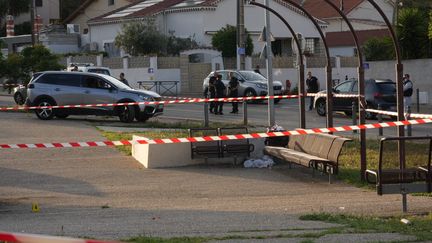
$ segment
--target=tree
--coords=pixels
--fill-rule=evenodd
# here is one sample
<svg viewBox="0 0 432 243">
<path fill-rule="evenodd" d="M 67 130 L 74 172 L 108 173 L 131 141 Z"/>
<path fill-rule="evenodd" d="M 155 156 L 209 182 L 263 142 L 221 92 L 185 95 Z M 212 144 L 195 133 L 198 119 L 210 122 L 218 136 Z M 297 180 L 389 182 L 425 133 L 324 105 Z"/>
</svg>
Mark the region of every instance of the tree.
<svg viewBox="0 0 432 243">
<path fill-rule="evenodd" d="M 36 45 L 33 47 L 28 47 L 22 50 L 21 54 L 23 58 L 23 63 L 25 67 L 25 72 L 38 72 L 52 70 L 60 70 L 66 68 L 58 63 L 59 59 L 57 55 L 52 54 L 47 48 L 42 45 Z"/>
<path fill-rule="evenodd" d="M 397 29 L 398 37 L 401 46 L 402 52 L 402 57 L 405 59 L 410 59 L 425 58 L 429 56 L 429 48 L 428 23 L 429 17 L 427 13 L 416 8 L 403 8 L 399 13 L 398 24 L 396 28 Z"/>
<path fill-rule="evenodd" d="M 146 23 L 140 22 L 136 22 L 124 25 L 120 34 L 115 38 L 115 42 L 116 46 L 120 47 L 128 53 L 132 55 L 139 55 L 158 54 L 165 53 L 166 47 L 168 42 L 167 37 L 159 32 L 156 27 L 153 21 L 149 21 Z"/>
<path fill-rule="evenodd" d="M 229 25 L 227 25 L 218 31 L 216 33 L 212 38 L 212 45 L 218 50 L 222 52 L 222 56 L 227 57 L 235 57 L 237 54 L 237 31 L 236 27 Z M 250 36 L 246 31 L 247 35 L 246 48 L 246 55 L 252 55 L 253 49 L 253 44 L 252 40 Z"/>
<path fill-rule="evenodd" d="M 390 60 L 395 58 L 393 43 L 392 39 L 389 37 L 386 37 L 382 38 L 374 38 L 367 40 L 363 46 L 363 51 L 365 58 L 369 61 Z"/>
<path fill-rule="evenodd" d="M 20 80 L 24 83 L 28 82 L 30 78 L 30 74 L 36 72 L 52 70 L 60 70 L 66 68 L 59 64 L 58 61 L 59 57 L 51 53 L 48 49 L 41 45 L 37 45 L 34 47 L 28 47 L 23 49 L 21 53 L 17 53 L 9 54 L 6 60 L 3 60 L 3 64 L 0 66 L 4 66 L 3 75 L 13 83 L 18 83 Z"/>
<path fill-rule="evenodd" d="M 30 11 L 29 10 L 30 4 L 30 0 L 0 0 L 0 18 L 3 19 L 6 15 L 10 15 L 17 16 L 22 13 Z"/>
<path fill-rule="evenodd" d="M 166 51 L 168 55 L 176 56 L 180 54 L 181 51 L 189 49 L 197 48 L 199 45 L 191 38 L 181 38 L 173 36 L 169 36 L 168 39 Z"/>
</svg>

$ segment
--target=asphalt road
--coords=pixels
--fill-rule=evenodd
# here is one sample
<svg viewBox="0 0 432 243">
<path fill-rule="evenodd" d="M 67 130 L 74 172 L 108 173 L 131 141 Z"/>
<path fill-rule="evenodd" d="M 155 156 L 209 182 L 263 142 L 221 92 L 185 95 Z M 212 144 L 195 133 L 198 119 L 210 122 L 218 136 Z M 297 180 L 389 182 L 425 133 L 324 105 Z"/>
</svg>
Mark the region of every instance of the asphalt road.
<svg viewBox="0 0 432 243">
<path fill-rule="evenodd" d="M 163 115 L 152 119 L 161 121 L 186 120 L 204 122 L 204 107 L 203 103 L 186 103 L 184 104 L 174 104 L 166 105 L 164 111 Z M 282 126 L 287 130 L 292 130 L 300 127 L 299 110 L 297 99 L 286 99 L 275 105 L 275 119 L 277 124 Z M 268 106 L 266 102 L 255 104 L 248 104 L 248 124 L 263 128 L 268 126 Z M 241 111 L 237 114 L 231 114 L 231 104 L 227 103 L 224 106 L 224 115 L 219 115 L 209 114 L 209 122 L 219 122 L 237 124 L 243 124 L 243 108 L 241 104 L 239 106 Z M 319 116 L 315 110 L 306 112 L 306 128 L 321 128 L 326 127 L 326 117 Z M 352 118 L 347 116 L 340 112 L 334 112 L 334 126 L 338 126 L 353 125 Z M 421 135 L 432 134 L 432 124 L 425 124 L 412 126 L 412 136 Z M 103 122 L 115 122 L 119 120 L 115 117 L 109 118 L 94 117 L 92 116 L 85 117 L 75 116 L 71 119 L 80 119 L 95 120 Z M 12 97 L 4 94 L 0 93 L 0 106 L 14 106 L 15 104 Z M 384 136 L 397 136 L 396 128 L 392 127 L 390 128 L 384 128 Z M 379 137 L 378 129 L 369 129 L 366 133 L 369 138 L 375 138 Z M 421 107 L 421 113 L 432 114 L 432 108 Z M 341 132 L 345 136 L 356 136 L 351 132 Z M 391 121 L 390 117 L 384 116 L 384 122 Z M 367 120 L 366 123 L 377 123 L 377 120 Z M 133 126 L 140 126 L 136 122 Z M 29 114 L 34 115 L 31 111 Z"/>
<path fill-rule="evenodd" d="M 106 239 L 124 239 L 139 235 L 171 237 L 176 236 L 260 236 L 320 232 L 335 225 L 319 222 L 298 220 L 299 215 L 315 212 L 329 212 L 384 215 L 400 214 L 401 206 L 400 195 L 378 197 L 374 191 L 356 188 L 340 182 L 328 185 L 326 176 L 312 177 L 311 171 L 300 168 L 289 169 L 283 166 L 277 166 L 271 169 L 246 169 L 229 165 L 217 165 L 162 169 L 145 169 L 131 157 L 122 154 L 112 147 L 91 148 L 31 149 L 0 150 L 0 230 L 5 231 Z M 99 141 L 104 139 L 93 125 L 93 118 L 40 121 L 33 113 L 11 112 L 0 112 L 0 144 L 9 143 L 61 142 L 82 141 Z M 411 212 L 429 212 L 432 204 L 430 198 L 409 196 L 409 208 Z M 357 236 L 337 235 L 332 237 L 343 237 L 344 242 L 359 242 L 359 238 L 375 241 L 381 237 L 366 235 Z M 195 114 L 194 109 L 183 110 L 186 105 L 172 111 L 168 108 L 166 116 L 177 113 Z M 32 203 L 38 203 L 41 211 L 35 214 L 31 211 Z M 407 239 L 393 234 L 390 241 Z M 7 102 L 9 97 L 0 96 L 0 104 Z M 288 242 L 290 239 L 277 239 L 272 242 Z M 123 125 L 112 118 L 109 123 Z M 325 237 L 324 242 L 338 242 Z M 190 107 L 199 108 L 196 104 Z M 239 117 L 232 115 L 233 120 Z"/>
</svg>

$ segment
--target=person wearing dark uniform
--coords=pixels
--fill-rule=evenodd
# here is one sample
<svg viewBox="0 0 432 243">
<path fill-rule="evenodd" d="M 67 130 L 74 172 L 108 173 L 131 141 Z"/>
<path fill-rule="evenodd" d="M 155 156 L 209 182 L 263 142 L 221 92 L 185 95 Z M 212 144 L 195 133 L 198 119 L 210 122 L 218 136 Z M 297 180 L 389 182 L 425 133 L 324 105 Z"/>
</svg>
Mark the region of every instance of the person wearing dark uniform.
<svg viewBox="0 0 432 243">
<path fill-rule="evenodd" d="M 209 84 L 206 88 L 204 92 L 205 99 L 206 98 L 210 98 L 211 99 L 216 97 L 216 93 L 215 84 L 216 78 L 215 76 L 211 76 L 209 80 Z M 212 101 L 211 100 L 209 109 L 210 113 L 215 113 L 216 111 L 216 106 L 214 101 Z"/>
<path fill-rule="evenodd" d="M 319 91 L 319 87 L 318 80 L 315 76 L 312 76 L 311 72 L 308 72 L 307 75 L 306 83 L 307 87 L 307 93 L 316 93 Z M 313 108 L 313 106 L 314 96 L 311 96 L 310 99 L 309 110 L 312 110 Z"/>
<path fill-rule="evenodd" d="M 226 87 L 222 81 L 222 75 L 218 75 L 215 82 L 215 91 L 216 97 L 214 98 L 225 98 Z M 215 114 L 223 115 L 223 106 L 224 102 L 221 101 L 217 101 L 219 102 L 216 102 L 215 110 Z"/>
<path fill-rule="evenodd" d="M 228 88 L 228 97 L 238 97 L 238 89 L 239 83 L 237 78 L 235 77 L 231 77 Z M 238 102 L 232 102 L 232 111 L 229 113 L 238 113 Z"/>
</svg>

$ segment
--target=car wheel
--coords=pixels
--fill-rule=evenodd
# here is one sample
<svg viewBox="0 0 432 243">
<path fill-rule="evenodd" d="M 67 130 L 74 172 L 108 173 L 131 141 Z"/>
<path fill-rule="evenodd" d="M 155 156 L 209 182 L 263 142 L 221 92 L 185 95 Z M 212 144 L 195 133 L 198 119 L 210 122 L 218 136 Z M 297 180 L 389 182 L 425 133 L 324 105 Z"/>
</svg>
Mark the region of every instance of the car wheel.
<svg viewBox="0 0 432 243">
<path fill-rule="evenodd" d="M 326 114 L 326 103 L 324 99 L 319 99 L 316 103 L 316 108 L 317 114 L 321 116 L 325 116 Z"/>
<path fill-rule="evenodd" d="M 136 120 L 139 122 L 145 122 L 152 117 L 149 116 L 144 114 L 137 114 L 136 116 Z"/>
<path fill-rule="evenodd" d="M 16 103 L 16 104 L 21 105 L 23 105 L 25 102 L 25 100 L 22 94 L 20 93 L 16 93 L 15 92 L 14 99 Z"/>
<path fill-rule="evenodd" d="M 122 107 L 118 107 L 118 115 L 121 122 L 128 123 L 132 123 L 135 118 L 135 108 L 132 106 L 120 106 Z"/>
<path fill-rule="evenodd" d="M 244 94 L 244 97 L 254 97 L 258 95 L 256 93 L 255 90 L 249 88 L 249 89 L 246 90 Z M 257 100 L 249 100 L 246 102 L 251 103 L 256 103 L 259 101 Z"/>
<path fill-rule="evenodd" d="M 39 119 L 44 120 L 51 120 L 54 116 L 55 115 L 53 109 L 51 108 L 46 108 L 44 109 L 36 109 L 35 112 L 36 115 Z M 55 104 L 55 102 L 50 99 L 44 98 L 35 103 L 37 104 L 36 105 L 40 107 L 45 106 L 54 106 Z"/>
<path fill-rule="evenodd" d="M 274 99 L 274 103 L 277 104 L 282 100 L 280 99 Z"/>
</svg>

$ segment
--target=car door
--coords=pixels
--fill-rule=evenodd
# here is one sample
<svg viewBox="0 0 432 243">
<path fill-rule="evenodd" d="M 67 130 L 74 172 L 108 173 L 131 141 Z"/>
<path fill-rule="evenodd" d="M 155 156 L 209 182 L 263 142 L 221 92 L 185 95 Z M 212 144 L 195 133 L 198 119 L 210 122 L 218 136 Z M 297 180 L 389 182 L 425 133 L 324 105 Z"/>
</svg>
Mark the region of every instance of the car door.
<svg viewBox="0 0 432 243">
<path fill-rule="evenodd" d="M 334 97 L 333 100 L 333 106 L 335 110 L 349 110 L 351 106 L 351 99 L 349 99 L 342 97 Z M 351 94 L 353 85 L 356 81 L 352 80 L 350 80 L 342 83 L 336 86 L 333 90 L 335 94 Z"/>
<path fill-rule="evenodd" d="M 103 79 L 103 78 L 91 75 L 83 75 L 82 86 L 83 104 L 111 104 L 115 102 L 115 96 L 117 92 L 116 88 L 112 86 L 112 84 Z M 94 112 L 104 112 L 113 110 L 112 105 L 107 107 L 91 107 L 88 109 Z"/>
<path fill-rule="evenodd" d="M 81 75 L 73 73 L 74 74 L 68 73 L 54 73 L 50 74 L 45 74 L 44 78 L 51 86 L 51 92 L 52 96 L 58 105 L 75 105 L 82 104 L 83 100 L 80 94 L 81 79 Z"/>
</svg>

